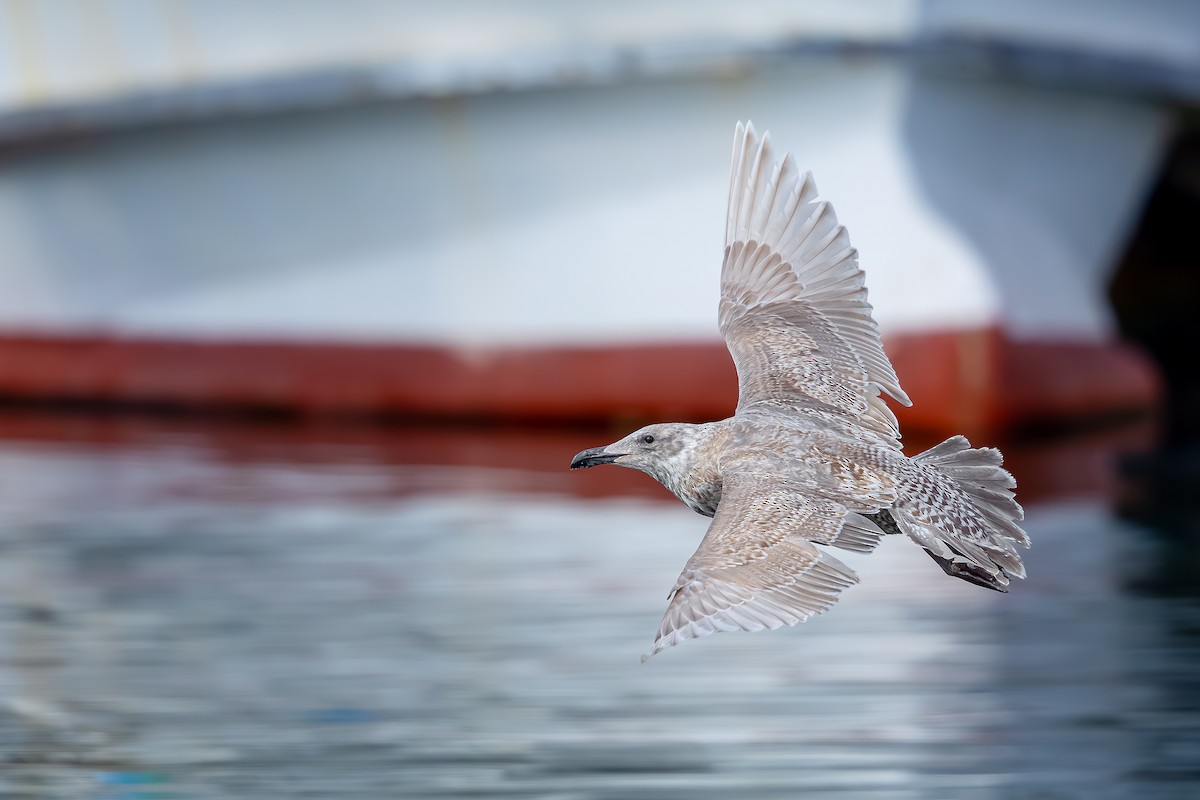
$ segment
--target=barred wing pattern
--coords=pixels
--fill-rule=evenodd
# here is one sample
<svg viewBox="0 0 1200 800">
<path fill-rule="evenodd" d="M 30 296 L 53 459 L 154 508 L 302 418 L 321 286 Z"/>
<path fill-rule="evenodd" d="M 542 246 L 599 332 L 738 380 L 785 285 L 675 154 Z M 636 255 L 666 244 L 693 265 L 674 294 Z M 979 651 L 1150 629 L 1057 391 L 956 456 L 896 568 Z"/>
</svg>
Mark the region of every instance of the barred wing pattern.
<svg viewBox="0 0 1200 800">
<path fill-rule="evenodd" d="M 761 403 L 774 404 L 804 403 L 806 398 L 825 404 L 898 441 L 898 423 L 880 395 L 883 391 L 905 405 L 911 405 L 882 346 L 855 251 L 829 203 L 819 200 L 811 175 L 799 172 L 790 153 L 776 161 L 768 136 L 759 137 L 751 124 L 736 125 L 719 314 L 720 328 L 735 362 L 739 378 L 739 411 Z"/>
<path fill-rule="evenodd" d="M 774 475 L 747 471 L 725 477 L 722 498 L 708 532 L 678 578 L 649 656 L 682 642 L 719 631 L 775 629 L 798 624 L 834 605 L 841 590 L 859 581 L 855 573 L 842 562 L 814 546 L 815 541 L 856 550 L 869 550 L 877 539 L 875 527 L 855 513 L 847 520 L 847 508 L 833 501 L 806 497 Z M 863 545 L 844 541 L 843 529 L 848 521 Z"/>
</svg>

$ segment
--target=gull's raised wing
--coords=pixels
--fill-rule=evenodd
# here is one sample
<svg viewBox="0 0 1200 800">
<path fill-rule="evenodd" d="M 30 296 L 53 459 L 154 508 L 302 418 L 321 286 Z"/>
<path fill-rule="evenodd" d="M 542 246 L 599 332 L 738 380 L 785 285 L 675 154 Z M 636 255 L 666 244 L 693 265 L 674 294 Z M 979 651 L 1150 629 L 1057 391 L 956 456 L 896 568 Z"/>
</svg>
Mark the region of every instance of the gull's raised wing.
<svg viewBox="0 0 1200 800">
<path fill-rule="evenodd" d="M 766 134 L 759 138 L 752 125 L 738 123 L 735 134 L 721 290 L 720 328 L 733 357 L 739 377 L 739 412 L 761 402 L 786 404 L 807 397 L 834 408 L 891 437 L 899 439 L 898 423 L 880 395 L 883 391 L 905 405 L 911 405 L 883 349 L 855 251 L 829 203 L 819 200 L 811 175 L 799 172 L 790 153 L 777 160 Z"/>
<path fill-rule="evenodd" d="M 841 590 L 859 580 L 848 566 L 814 546 L 813 541 L 860 551 L 871 550 L 881 533 L 869 521 L 831 500 L 806 497 L 773 474 L 740 471 L 726 477 L 719 506 L 703 541 L 685 566 L 672 591 L 668 606 L 649 656 L 687 640 L 721 631 L 775 629 L 800 623 L 832 606 Z"/>
</svg>

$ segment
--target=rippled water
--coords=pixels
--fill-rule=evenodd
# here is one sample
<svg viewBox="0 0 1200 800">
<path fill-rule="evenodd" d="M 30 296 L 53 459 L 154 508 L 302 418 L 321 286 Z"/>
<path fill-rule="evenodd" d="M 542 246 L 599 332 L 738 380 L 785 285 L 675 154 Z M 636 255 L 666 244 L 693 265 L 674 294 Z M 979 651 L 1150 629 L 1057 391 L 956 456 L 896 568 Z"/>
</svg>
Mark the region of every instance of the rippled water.
<svg viewBox="0 0 1200 800">
<path fill-rule="evenodd" d="M 798 628 L 756 635 L 728 634 L 688 643 L 641 664 L 675 577 L 707 522 L 635 480 L 560 470 L 572 452 L 594 439 L 472 432 L 362 433 L 330 442 L 320 433 L 257 436 L 200 430 L 142 433 L 86 427 L 80 435 L 48 435 L 36 425 L 8 432 L 0 456 L 0 798 L 418 797 L 611 798 L 1179 798 L 1200 796 L 1200 608 L 1195 601 L 1130 592 L 1162 554 L 1147 532 L 1115 520 L 1097 497 L 1045 499 L 1028 508 L 1030 579 L 1006 597 L 951 580 L 907 541 L 889 538 L 874 555 L 845 557 L 863 578 L 830 613 Z"/>
</svg>

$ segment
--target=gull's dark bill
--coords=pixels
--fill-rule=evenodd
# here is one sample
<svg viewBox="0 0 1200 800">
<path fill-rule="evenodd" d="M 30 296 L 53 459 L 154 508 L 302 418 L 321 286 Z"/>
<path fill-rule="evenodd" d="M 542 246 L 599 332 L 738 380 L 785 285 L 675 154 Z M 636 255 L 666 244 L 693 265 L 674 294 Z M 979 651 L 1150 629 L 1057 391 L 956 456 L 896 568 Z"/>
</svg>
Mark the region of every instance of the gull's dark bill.
<svg viewBox="0 0 1200 800">
<path fill-rule="evenodd" d="M 612 463 L 623 454 L 611 454 L 603 451 L 606 449 L 602 447 L 585 450 L 577 454 L 572 460 L 570 467 L 572 469 L 585 469 L 604 464 L 608 464 Z"/>
</svg>

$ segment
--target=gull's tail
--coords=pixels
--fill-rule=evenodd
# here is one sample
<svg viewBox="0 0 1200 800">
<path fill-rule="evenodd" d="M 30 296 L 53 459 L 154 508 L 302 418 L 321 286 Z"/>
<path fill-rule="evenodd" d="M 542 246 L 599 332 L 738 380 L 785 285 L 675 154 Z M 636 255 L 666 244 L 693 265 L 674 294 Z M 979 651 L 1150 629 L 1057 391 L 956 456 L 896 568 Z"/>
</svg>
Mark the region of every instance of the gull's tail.
<svg viewBox="0 0 1200 800">
<path fill-rule="evenodd" d="M 1025 578 L 1025 570 L 1016 546 L 1029 547 L 1029 538 L 1019 525 L 1024 513 L 1012 494 L 1016 481 L 1002 466 L 1002 454 L 994 448 L 972 448 L 968 440 L 960 434 L 910 459 L 910 473 L 904 476 L 899 499 L 889 511 L 898 528 L 923 547 L 947 574 L 984 587 L 1006 592 L 1011 578 Z"/>
</svg>

